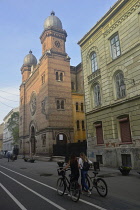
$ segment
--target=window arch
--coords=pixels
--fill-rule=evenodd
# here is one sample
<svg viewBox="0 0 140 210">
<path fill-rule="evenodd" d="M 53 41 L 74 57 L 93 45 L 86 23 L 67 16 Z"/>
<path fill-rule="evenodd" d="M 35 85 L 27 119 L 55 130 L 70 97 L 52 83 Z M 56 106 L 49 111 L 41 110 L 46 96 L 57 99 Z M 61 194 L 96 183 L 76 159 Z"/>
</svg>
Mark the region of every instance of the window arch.
<svg viewBox="0 0 140 210">
<path fill-rule="evenodd" d="M 93 52 L 91 55 L 91 68 L 92 72 L 95 72 L 98 68 L 97 61 L 97 57 L 96 52 Z"/>
<path fill-rule="evenodd" d="M 122 98 L 126 96 L 126 89 L 124 81 L 124 76 L 122 72 L 118 72 L 115 76 L 115 80 L 116 90 L 116 95 L 117 99 Z"/>
<path fill-rule="evenodd" d="M 101 97 L 100 90 L 100 86 L 101 85 L 97 84 L 93 87 L 94 98 L 94 102 L 95 106 L 97 106 L 101 105 Z"/>
</svg>

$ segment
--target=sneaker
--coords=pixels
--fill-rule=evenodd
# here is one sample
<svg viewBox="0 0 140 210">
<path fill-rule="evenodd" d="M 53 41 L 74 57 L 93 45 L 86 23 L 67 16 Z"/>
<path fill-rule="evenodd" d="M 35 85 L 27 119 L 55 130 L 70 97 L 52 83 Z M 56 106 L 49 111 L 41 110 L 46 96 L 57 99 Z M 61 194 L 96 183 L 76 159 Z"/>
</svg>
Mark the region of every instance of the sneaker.
<svg viewBox="0 0 140 210">
<path fill-rule="evenodd" d="M 88 190 L 88 196 L 92 195 L 91 194 L 91 191 Z"/>
</svg>

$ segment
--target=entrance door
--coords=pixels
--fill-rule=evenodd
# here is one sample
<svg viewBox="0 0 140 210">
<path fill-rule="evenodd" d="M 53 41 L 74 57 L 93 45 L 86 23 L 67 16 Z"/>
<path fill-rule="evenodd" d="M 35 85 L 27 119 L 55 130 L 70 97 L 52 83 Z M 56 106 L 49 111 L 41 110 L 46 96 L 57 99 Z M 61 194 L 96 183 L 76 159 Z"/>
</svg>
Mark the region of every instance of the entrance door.
<svg viewBox="0 0 140 210">
<path fill-rule="evenodd" d="M 36 143 L 35 134 L 35 130 L 33 126 L 31 129 L 31 154 L 33 154 L 33 156 L 36 152 Z"/>
</svg>

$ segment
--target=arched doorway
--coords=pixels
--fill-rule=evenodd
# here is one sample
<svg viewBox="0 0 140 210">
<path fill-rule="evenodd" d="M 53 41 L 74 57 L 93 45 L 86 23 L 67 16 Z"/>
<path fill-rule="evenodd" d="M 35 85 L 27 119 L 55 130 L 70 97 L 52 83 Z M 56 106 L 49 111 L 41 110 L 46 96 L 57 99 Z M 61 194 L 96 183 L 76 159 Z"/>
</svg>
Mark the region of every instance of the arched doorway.
<svg viewBox="0 0 140 210">
<path fill-rule="evenodd" d="M 36 144 L 35 133 L 35 129 L 32 125 L 31 130 L 31 140 L 30 138 L 31 146 L 31 152 L 30 150 L 32 156 L 33 153 L 33 156 L 36 152 Z"/>
</svg>

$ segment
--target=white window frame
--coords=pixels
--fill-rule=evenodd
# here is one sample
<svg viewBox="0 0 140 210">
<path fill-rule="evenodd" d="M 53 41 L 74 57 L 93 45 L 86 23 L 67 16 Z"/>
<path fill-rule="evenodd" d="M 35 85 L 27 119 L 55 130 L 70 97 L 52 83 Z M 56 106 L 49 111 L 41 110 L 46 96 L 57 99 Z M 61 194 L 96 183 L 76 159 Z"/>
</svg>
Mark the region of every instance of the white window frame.
<svg viewBox="0 0 140 210">
<path fill-rule="evenodd" d="M 100 86 L 101 85 L 97 84 L 96 85 L 95 84 L 93 88 L 94 96 L 94 102 L 95 106 L 97 106 L 101 105 L 101 97 Z"/>
<path fill-rule="evenodd" d="M 117 34 L 116 34 L 110 38 L 111 55 L 114 60 L 115 59 L 121 55 L 120 43 L 119 39 L 119 35 Z"/>
<path fill-rule="evenodd" d="M 126 87 L 124 81 L 124 76 L 122 72 L 118 72 L 115 76 L 115 80 L 116 90 L 116 98 L 118 99 L 122 98 L 126 96 Z"/>
<path fill-rule="evenodd" d="M 97 56 L 96 52 L 92 52 L 91 57 L 91 68 L 92 72 L 94 72 L 98 70 L 97 57 Z"/>
</svg>

